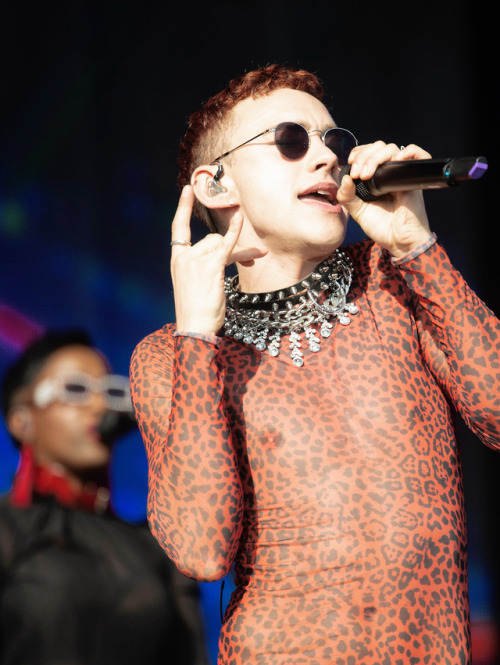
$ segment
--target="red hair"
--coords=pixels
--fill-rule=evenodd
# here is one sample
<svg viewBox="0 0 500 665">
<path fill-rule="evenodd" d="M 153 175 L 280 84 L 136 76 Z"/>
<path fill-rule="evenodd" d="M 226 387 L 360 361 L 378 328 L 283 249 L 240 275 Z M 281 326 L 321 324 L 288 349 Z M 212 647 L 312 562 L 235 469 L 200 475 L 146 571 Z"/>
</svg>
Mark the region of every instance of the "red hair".
<svg viewBox="0 0 500 665">
<path fill-rule="evenodd" d="M 273 64 L 246 73 L 231 80 L 227 87 L 206 101 L 200 110 L 190 116 L 186 133 L 180 145 L 178 163 L 179 167 L 178 184 L 180 188 L 189 183 L 194 170 L 201 164 L 208 164 L 218 155 L 228 149 L 228 145 L 223 145 L 226 130 L 228 129 L 232 111 L 239 102 L 250 97 L 257 98 L 268 94 L 280 88 L 288 88 L 305 92 L 320 100 L 323 98 L 323 86 L 315 75 L 306 71 Z M 194 213 L 212 229 L 212 225 L 207 209 L 195 200 Z"/>
</svg>

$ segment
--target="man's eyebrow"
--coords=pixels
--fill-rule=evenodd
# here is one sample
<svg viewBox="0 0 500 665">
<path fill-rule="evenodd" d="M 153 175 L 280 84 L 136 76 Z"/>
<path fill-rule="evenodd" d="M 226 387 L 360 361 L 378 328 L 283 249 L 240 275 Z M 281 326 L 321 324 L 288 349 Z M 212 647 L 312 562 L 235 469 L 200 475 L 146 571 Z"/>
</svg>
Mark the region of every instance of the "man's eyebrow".
<svg viewBox="0 0 500 665">
<path fill-rule="evenodd" d="M 304 121 L 289 121 L 294 122 L 303 126 L 306 130 L 310 131 L 317 130 L 324 132 L 330 129 L 337 127 L 336 123 L 332 120 L 318 127 L 312 127 L 310 122 Z"/>
</svg>

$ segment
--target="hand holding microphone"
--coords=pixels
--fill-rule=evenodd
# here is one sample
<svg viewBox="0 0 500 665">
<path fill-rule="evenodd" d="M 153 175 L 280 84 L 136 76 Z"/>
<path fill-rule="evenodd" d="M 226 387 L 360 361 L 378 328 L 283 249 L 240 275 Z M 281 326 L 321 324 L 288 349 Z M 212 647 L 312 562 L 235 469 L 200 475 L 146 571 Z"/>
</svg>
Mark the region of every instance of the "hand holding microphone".
<svg viewBox="0 0 500 665">
<path fill-rule="evenodd" d="M 485 156 L 436 159 L 418 159 L 402 161 L 389 161 L 378 166 L 373 177 L 368 180 L 354 179 L 357 196 L 366 202 L 374 201 L 388 194 L 399 191 L 430 189 L 451 187 L 465 181 L 476 180 L 483 176 L 488 167 Z M 339 185 L 344 175 L 350 174 L 350 165 L 345 165 L 339 173 Z"/>
</svg>

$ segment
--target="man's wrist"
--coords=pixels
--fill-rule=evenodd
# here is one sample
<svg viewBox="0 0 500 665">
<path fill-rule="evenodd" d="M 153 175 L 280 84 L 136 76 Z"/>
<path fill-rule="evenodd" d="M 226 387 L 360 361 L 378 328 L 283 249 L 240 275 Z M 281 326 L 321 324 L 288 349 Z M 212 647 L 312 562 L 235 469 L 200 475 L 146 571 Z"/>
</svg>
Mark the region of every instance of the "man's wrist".
<svg viewBox="0 0 500 665">
<path fill-rule="evenodd" d="M 173 333 L 173 337 L 189 337 L 197 339 L 213 344 L 218 345 L 220 339 L 217 335 L 213 334 L 207 334 L 195 332 L 183 331 L 178 330 Z"/>
<path fill-rule="evenodd" d="M 431 247 L 437 242 L 437 235 L 434 233 L 430 233 L 423 241 L 407 252 L 397 256 L 392 256 L 392 263 L 397 266 L 401 265 L 417 257 L 426 251 Z"/>
</svg>

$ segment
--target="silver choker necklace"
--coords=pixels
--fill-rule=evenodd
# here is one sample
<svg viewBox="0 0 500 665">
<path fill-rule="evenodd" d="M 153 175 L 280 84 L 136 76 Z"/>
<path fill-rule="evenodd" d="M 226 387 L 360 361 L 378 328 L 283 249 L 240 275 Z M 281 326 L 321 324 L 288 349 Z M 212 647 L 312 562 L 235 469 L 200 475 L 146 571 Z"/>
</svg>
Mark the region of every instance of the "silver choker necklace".
<svg viewBox="0 0 500 665">
<path fill-rule="evenodd" d="M 268 351 L 269 355 L 275 357 L 279 355 L 282 337 L 289 335 L 290 355 L 295 366 L 300 368 L 304 363 L 301 338 L 303 332 L 308 342 L 310 351 L 319 353 L 321 338 L 329 338 L 333 329 L 332 317 L 336 318 L 341 325 L 350 324 L 350 316 L 360 311 L 355 303 L 347 303 L 346 298 L 351 284 L 353 268 L 350 258 L 339 248 L 332 255 L 320 263 L 307 278 L 289 287 L 272 292 L 256 293 L 243 293 L 238 290 L 238 276 L 225 278 L 226 312 L 223 333 L 247 344 L 253 344 L 258 351 Z"/>
</svg>

